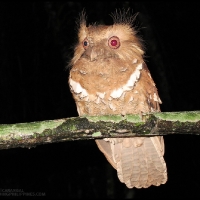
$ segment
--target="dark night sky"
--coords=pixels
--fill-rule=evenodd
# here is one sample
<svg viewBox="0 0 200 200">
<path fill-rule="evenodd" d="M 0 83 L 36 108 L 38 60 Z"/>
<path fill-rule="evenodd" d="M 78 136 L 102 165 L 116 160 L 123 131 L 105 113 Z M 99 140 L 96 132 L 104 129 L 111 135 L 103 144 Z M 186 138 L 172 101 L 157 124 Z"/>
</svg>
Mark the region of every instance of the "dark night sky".
<svg viewBox="0 0 200 200">
<path fill-rule="evenodd" d="M 162 111 L 187 111 L 200 110 L 200 101 L 199 54 L 200 38 L 199 23 L 200 16 L 199 11 L 200 3 L 188 2 L 128 2 L 92 2 L 64 2 L 50 3 L 40 2 L 22 3 L 16 2 L 0 3 L 0 124 L 7 123 L 15 123 L 55 119 L 77 116 L 75 104 L 68 87 L 68 70 L 66 66 L 73 54 L 73 46 L 76 41 L 76 20 L 84 7 L 90 23 L 97 21 L 108 24 L 112 23 L 110 15 L 116 8 L 129 7 L 135 12 L 139 12 L 136 23 L 140 28 L 140 34 L 145 41 L 146 51 L 146 62 L 156 83 L 161 98 L 163 102 L 161 106 Z M 200 183 L 200 137 L 190 135 L 164 136 L 166 146 L 165 159 L 167 164 L 169 177 L 167 184 L 157 187 L 151 187 L 147 189 L 136 189 L 130 190 L 118 181 L 115 170 L 111 168 L 104 157 L 97 148 L 94 141 L 78 141 L 44 145 L 29 149 L 15 148 L 17 149 L 0 150 L 0 189 L 22 189 L 26 192 L 44 192 L 47 198 L 53 197 L 61 198 L 125 198 L 129 195 L 135 198 L 160 199 L 164 197 L 180 199 L 199 197 Z M 114 185 L 112 190 L 107 184 L 108 179 L 114 180 Z"/>
</svg>

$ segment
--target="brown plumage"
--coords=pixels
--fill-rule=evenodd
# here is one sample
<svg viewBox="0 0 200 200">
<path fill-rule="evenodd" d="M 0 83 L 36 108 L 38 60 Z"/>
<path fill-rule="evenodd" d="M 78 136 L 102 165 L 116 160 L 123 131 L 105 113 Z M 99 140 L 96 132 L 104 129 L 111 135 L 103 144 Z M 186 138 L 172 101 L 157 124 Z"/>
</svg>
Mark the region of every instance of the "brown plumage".
<svg viewBox="0 0 200 200">
<path fill-rule="evenodd" d="M 142 43 L 132 25 L 135 16 L 127 17 L 128 13 L 116 12 L 113 16 L 114 24 L 109 26 L 103 25 L 92 25 L 86 26 L 85 18 L 83 13 L 80 22 L 80 27 L 78 35 L 79 40 L 74 52 L 74 56 L 71 62 L 72 67 L 70 71 L 69 82 L 70 88 L 76 103 L 77 109 L 80 116 L 85 115 L 97 116 L 98 115 L 119 114 L 123 115 L 128 114 L 136 114 L 144 112 L 160 112 L 159 104 L 161 103 L 156 87 L 148 69 L 143 59 L 144 52 Z M 100 140 L 95 140 L 98 146 L 112 166 L 116 169 L 120 181 L 126 184 L 127 188 L 146 188 L 152 185 L 157 185 L 164 184 L 167 180 L 167 171 L 165 162 L 163 157 L 164 153 L 164 144 L 163 137 L 134 137 L 132 138 L 107 138 Z"/>
</svg>

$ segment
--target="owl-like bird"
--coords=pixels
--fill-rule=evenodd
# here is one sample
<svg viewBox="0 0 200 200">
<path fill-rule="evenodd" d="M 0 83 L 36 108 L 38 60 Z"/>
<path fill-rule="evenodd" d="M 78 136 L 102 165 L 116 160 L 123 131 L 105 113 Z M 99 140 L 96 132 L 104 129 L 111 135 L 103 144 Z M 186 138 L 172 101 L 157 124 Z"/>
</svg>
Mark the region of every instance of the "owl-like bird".
<svg viewBox="0 0 200 200">
<path fill-rule="evenodd" d="M 97 25 L 95 24 L 87 26 L 86 21 L 85 14 L 81 14 L 80 25 L 78 35 L 78 42 L 75 48 L 73 59 L 71 61 L 71 66 L 69 78 L 69 86 L 75 100 L 79 116 L 87 115 L 94 116 L 100 115 L 119 114 L 123 115 L 130 114 L 137 114 L 151 112 L 160 112 L 159 104 L 161 103 L 155 84 L 144 61 L 144 49 L 141 40 L 138 36 L 133 24 L 135 17 L 128 12 L 123 12 L 119 11 L 111 15 L 114 21 L 113 25 Z M 164 143 L 162 135 L 154 137 L 113 138 L 99 139 L 95 140 L 98 146 L 112 166 L 116 169 L 119 180 L 129 188 L 146 188 L 152 185 L 158 186 L 167 182 L 167 173 L 166 164 L 163 157 L 164 153 Z"/>
</svg>

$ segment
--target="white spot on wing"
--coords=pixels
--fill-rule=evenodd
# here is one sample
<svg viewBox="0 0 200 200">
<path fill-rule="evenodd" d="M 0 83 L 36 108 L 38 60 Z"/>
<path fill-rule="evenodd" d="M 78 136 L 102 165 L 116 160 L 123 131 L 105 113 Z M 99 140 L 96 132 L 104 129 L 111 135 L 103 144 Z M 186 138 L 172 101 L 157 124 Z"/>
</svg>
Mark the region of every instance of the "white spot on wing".
<svg viewBox="0 0 200 200">
<path fill-rule="evenodd" d="M 86 73 L 86 72 L 82 70 L 80 70 L 79 69 L 80 73 L 85 75 Z"/>
<path fill-rule="evenodd" d="M 81 98 L 83 98 L 87 96 L 88 96 L 88 94 L 86 90 L 82 88 L 82 93 L 80 95 Z"/>
<path fill-rule="evenodd" d="M 97 92 L 97 95 L 102 99 L 103 99 L 106 93 L 105 92 L 103 93 Z"/>
<path fill-rule="evenodd" d="M 78 94 L 79 93 L 81 93 L 83 89 L 80 84 L 70 78 L 69 83 L 73 91 Z"/>
<path fill-rule="evenodd" d="M 147 75 L 148 74 L 150 78 L 152 78 L 150 73 L 148 71 Z"/>
<path fill-rule="evenodd" d="M 80 94 L 80 98 L 84 98 L 84 97 L 88 96 L 88 95 L 87 91 L 83 88 L 82 87 L 79 83 L 75 81 L 70 78 L 69 81 L 69 85 L 70 83 L 71 88 L 76 94 Z"/>
<path fill-rule="evenodd" d="M 133 60 L 133 64 L 137 63 L 137 59 L 135 57 Z"/>
<path fill-rule="evenodd" d="M 142 68 L 142 63 L 140 63 L 136 68 L 136 69 L 131 75 L 129 79 L 125 85 L 120 88 L 113 90 L 111 94 L 109 95 L 114 98 L 118 98 L 122 95 L 124 91 L 128 91 L 132 90 L 135 84 L 138 80 L 140 76 L 140 71 Z"/>
<path fill-rule="evenodd" d="M 111 110 L 115 111 L 116 109 L 116 107 L 111 103 L 109 103 L 109 106 Z"/>
<path fill-rule="evenodd" d="M 100 98 L 98 97 L 95 101 L 96 104 L 99 104 L 100 102 Z"/>
<path fill-rule="evenodd" d="M 113 90 L 111 94 L 109 95 L 114 98 L 119 98 L 122 94 L 124 90 L 122 89 L 124 88 L 120 88 L 116 90 Z"/>
<path fill-rule="evenodd" d="M 159 101 L 158 97 L 156 93 L 155 92 L 153 97 L 154 101 L 158 101 L 157 102 Z"/>
<path fill-rule="evenodd" d="M 156 93 L 154 93 L 154 101 L 156 101 L 160 103 L 162 103 L 161 98 L 160 100 L 159 95 L 158 97 Z"/>
<path fill-rule="evenodd" d="M 136 68 L 136 69 L 131 75 L 127 83 L 123 86 L 123 90 L 126 91 L 133 89 L 135 83 L 136 83 L 140 76 L 140 71 L 142 68 L 142 63 L 140 63 Z"/>
<path fill-rule="evenodd" d="M 133 96 L 131 96 L 129 100 L 129 102 L 133 101 Z"/>
</svg>

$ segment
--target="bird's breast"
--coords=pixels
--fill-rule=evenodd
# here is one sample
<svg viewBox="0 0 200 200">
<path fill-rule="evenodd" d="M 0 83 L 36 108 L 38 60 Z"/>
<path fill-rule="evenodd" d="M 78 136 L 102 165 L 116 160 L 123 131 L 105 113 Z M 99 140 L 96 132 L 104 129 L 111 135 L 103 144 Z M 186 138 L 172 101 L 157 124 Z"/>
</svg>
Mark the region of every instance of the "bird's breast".
<svg viewBox="0 0 200 200">
<path fill-rule="evenodd" d="M 96 92 L 105 92 L 110 91 L 110 92 L 114 91 L 120 94 L 116 91 L 127 90 L 131 90 L 139 79 L 141 71 L 143 67 L 143 63 L 135 63 L 135 61 L 129 62 L 124 63 L 121 59 L 104 59 L 92 62 L 87 59 L 80 59 L 73 67 L 70 72 L 70 77 L 73 81 L 70 88 L 76 88 L 77 84 L 72 84 L 75 82 L 80 83 L 81 87 L 88 91 L 88 93 L 93 94 Z"/>
<path fill-rule="evenodd" d="M 77 105 L 79 115 L 88 114 L 98 115 L 101 114 L 120 114 L 135 113 L 136 108 L 138 104 L 142 103 L 142 106 L 144 106 L 144 102 L 142 101 L 139 103 L 142 97 L 139 97 L 139 92 L 137 88 L 136 84 L 140 78 L 140 75 L 143 68 L 143 63 L 133 63 L 125 65 L 120 65 L 120 59 L 117 65 L 120 67 L 115 66 L 111 59 L 106 64 L 101 62 L 101 65 L 95 66 L 95 62 L 92 63 L 90 62 L 86 65 L 81 62 L 77 63 L 70 72 L 69 84 Z M 86 66 L 88 67 L 81 67 Z"/>
</svg>

